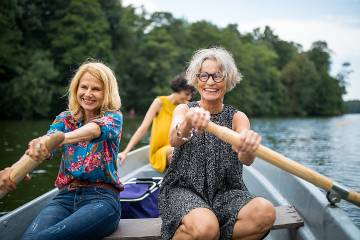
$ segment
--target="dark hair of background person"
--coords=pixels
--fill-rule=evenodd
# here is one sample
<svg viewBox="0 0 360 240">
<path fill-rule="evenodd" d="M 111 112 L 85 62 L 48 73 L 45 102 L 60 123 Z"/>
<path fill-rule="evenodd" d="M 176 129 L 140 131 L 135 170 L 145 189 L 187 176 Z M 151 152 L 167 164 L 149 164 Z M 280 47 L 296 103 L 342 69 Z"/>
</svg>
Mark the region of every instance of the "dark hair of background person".
<svg viewBox="0 0 360 240">
<path fill-rule="evenodd" d="M 193 96 L 195 92 L 195 88 L 193 86 L 189 85 L 187 79 L 186 81 L 185 75 L 186 74 L 182 73 L 176 76 L 175 76 L 173 80 L 171 80 L 170 85 L 171 89 L 175 92 L 179 92 L 184 90 L 186 91 L 190 91 Z"/>
</svg>

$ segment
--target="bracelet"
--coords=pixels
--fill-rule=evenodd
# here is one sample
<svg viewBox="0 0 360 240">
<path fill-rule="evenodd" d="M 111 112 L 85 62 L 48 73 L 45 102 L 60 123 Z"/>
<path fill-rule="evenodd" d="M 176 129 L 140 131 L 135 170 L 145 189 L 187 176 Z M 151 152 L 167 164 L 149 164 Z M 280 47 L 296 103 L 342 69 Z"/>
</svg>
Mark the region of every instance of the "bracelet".
<svg viewBox="0 0 360 240">
<path fill-rule="evenodd" d="M 179 124 L 181 123 L 177 123 L 175 128 L 176 130 L 176 136 L 180 139 L 184 141 L 189 141 L 193 136 L 194 132 L 193 129 L 194 131 L 193 127 L 190 132 L 190 136 L 186 137 L 182 137 L 182 134 L 179 130 Z"/>
</svg>

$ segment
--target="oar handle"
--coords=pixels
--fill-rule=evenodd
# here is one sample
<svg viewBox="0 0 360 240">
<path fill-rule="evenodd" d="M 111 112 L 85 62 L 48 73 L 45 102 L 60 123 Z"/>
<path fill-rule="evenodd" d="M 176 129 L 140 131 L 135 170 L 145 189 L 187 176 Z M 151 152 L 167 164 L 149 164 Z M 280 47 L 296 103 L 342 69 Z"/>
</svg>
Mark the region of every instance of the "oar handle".
<svg viewBox="0 0 360 240">
<path fill-rule="evenodd" d="M 11 166 L 10 179 L 17 184 L 18 183 L 22 180 L 24 179 L 24 177 L 40 164 L 41 164 L 42 161 L 38 161 L 33 159 L 25 153 L 20 159 Z M 53 134 L 49 136 L 49 137 L 45 142 L 45 144 L 49 152 L 50 152 L 60 144 L 62 143 L 65 137 L 63 132 L 57 132 Z M 0 189 L 0 199 L 7 194 L 7 191 L 1 191 Z"/>
<path fill-rule="evenodd" d="M 308 168 L 266 147 L 261 144 L 256 150 L 254 154 L 258 157 L 276 166 L 313 184 L 328 191 L 332 190 L 338 193 L 340 197 L 353 203 L 358 206 L 360 206 L 360 194 L 356 192 L 350 191 L 344 187 L 334 182 L 327 177 L 320 174 L 315 171 Z M 232 145 L 239 145 L 239 133 L 236 132 L 226 127 L 218 125 L 210 121 L 207 128 L 207 131 L 213 134 L 220 139 Z"/>
</svg>

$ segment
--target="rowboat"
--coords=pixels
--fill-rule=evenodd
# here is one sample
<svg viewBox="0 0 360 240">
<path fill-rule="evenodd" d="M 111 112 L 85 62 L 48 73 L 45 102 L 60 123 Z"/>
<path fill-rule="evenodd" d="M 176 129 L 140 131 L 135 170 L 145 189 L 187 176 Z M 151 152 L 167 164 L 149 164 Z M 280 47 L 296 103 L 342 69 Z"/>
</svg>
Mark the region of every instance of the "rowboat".
<svg viewBox="0 0 360 240">
<path fill-rule="evenodd" d="M 299 178 L 287 173 L 276 167 L 262 160 L 258 159 L 249 167 L 244 167 L 243 173 L 245 183 L 250 191 L 256 195 L 265 197 L 273 203 L 279 210 L 283 206 L 290 206 L 291 212 L 295 212 L 300 215 L 302 224 L 288 224 L 286 221 L 293 221 L 292 219 L 284 221 L 281 228 L 272 230 L 266 239 L 274 239 L 278 240 L 287 239 L 327 239 L 332 240 L 347 239 L 351 240 L 360 239 L 360 231 L 345 213 L 343 210 L 338 207 L 329 204 L 324 194 L 316 187 Z M 19 239 L 27 227 L 42 208 L 57 194 L 58 190 L 54 189 L 20 207 L 0 218 L 0 235 L 2 239 Z M 126 161 L 121 167 L 119 172 L 123 183 L 135 177 L 157 177 L 162 176 L 148 165 L 148 146 L 145 146 L 129 153 Z M 131 221 L 132 226 L 137 223 L 145 225 L 145 232 L 147 226 L 152 232 L 152 236 L 147 235 L 149 239 L 157 239 L 159 236 L 159 219 L 154 219 L 147 221 L 140 221 Z M 118 231 L 105 239 L 136 239 L 124 236 L 126 221 L 120 220 L 120 231 Z M 147 239 L 144 234 L 140 239 Z M 135 226 L 134 229 L 144 229 Z M 121 231 L 121 223 L 124 224 Z"/>
</svg>

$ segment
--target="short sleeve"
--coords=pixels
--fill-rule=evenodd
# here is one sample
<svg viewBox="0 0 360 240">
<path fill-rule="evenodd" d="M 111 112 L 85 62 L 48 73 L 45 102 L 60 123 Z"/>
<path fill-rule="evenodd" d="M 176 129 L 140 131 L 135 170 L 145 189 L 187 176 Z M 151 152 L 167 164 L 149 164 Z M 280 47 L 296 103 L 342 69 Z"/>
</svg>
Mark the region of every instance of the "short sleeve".
<svg viewBox="0 0 360 240">
<path fill-rule="evenodd" d="M 48 135 L 50 135 L 54 133 L 59 131 L 64 132 L 65 130 L 65 126 L 64 121 L 66 118 L 68 114 L 67 112 L 62 112 L 57 116 L 50 126 L 48 131 L 47 134 Z"/>
<path fill-rule="evenodd" d="M 63 112 L 56 116 L 56 117 L 50 126 L 48 131 L 46 135 L 50 136 L 51 135 L 57 132 L 65 132 L 65 122 L 66 118 L 71 114 L 68 112 Z M 51 153 L 49 158 L 48 159 L 48 160 L 52 158 L 57 150 L 56 147 Z"/>
<path fill-rule="evenodd" d="M 117 111 L 118 112 L 106 112 L 104 116 L 100 118 L 92 120 L 91 122 L 93 122 L 99 125 L 101 131 L 101 135 L 97 138 L 92 140 L 92 142 L 98 142 L 106 140 L 112 140 L 119 139 L 121 135 L 122 130 L 123 118 L 121 113 Z"/>
</svg>

